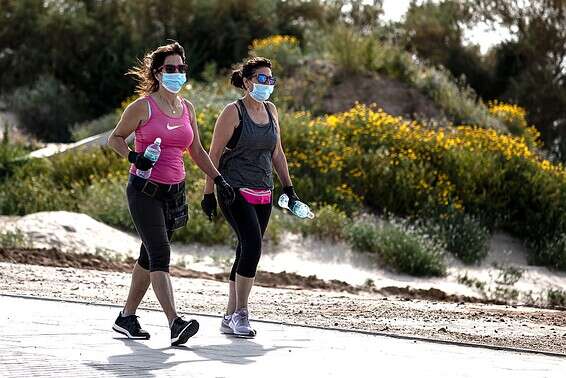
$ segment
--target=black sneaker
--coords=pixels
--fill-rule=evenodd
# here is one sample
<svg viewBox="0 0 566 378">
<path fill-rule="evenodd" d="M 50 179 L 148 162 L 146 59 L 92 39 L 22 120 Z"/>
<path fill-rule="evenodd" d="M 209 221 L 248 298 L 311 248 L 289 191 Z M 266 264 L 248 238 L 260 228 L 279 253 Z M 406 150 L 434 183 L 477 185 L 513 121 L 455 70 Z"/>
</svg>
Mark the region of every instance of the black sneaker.
<svg viewBox="0 0 566 378">
<path fill-rule="evenodd" d="M 180 317 L 177 317 L 174 321 L 171 327 L 171 345 L 176 346 L 181 345 L 186 343 L 190 337 L 194 336 L 198 331 L 199 327 L 199 323 L 193 319 L 186 321 Z"/>
<path fill-rule="evenodd" d="M 140 324 L 136 315 L 124 316 L 120 313 L 117 318 L 113 326 L 113 330 L 126 336 L 132 339 L 150 339 L 150 334 L 146 331 L 141 328 Z"/>
</svg>

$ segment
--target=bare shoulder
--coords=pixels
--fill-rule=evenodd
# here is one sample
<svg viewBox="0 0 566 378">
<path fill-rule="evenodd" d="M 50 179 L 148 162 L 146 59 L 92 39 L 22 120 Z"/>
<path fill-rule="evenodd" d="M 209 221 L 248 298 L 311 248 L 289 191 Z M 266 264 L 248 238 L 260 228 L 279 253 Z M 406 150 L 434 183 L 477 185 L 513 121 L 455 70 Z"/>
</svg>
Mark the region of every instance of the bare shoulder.
<svg viewBox="0 0 566 378">
<path fill-rule="evenodd" d="M 128 105 L 124 111 L 124 115 L 130 117 L 135 118 L 141 120 L 145 120 L 149 117 L 148 104 L 148 99 L 145 97 L 140 97 Z"/>
<path fill-rule="evenodd" d="M 276 107 L 275 104 L 269 101 L 266 101 L 266 103 L 268 106 L 270 110 L 271 111 L 276 115 L 278 115 L 278 112 Z"/>
<path fill-rule="evenodd" d="M 147 110 L 148 103 L 148 99 L 145 97 L 139 97 L 128 105 L 126 108 L 126 111 L 135 112 L 133 113 L 142 111 Z"/>
<path fill-rule="evenodd" d="M 223 119 L 228 123 L 231 124 L 240 122 L 239 121 L 239 111 L 238 106 L 236 101 L 235 101 L 226 105 L 222 111 L 219 118 L 221 117 Z"/>
<path fill-rule="evenodd" d="M 190 110 L 193 112 L 195 111 L 195 108 L 191 101 L 187 100 L 189 99 L 183 98 L 183 100 L 189 109 Z"/>
</svg>

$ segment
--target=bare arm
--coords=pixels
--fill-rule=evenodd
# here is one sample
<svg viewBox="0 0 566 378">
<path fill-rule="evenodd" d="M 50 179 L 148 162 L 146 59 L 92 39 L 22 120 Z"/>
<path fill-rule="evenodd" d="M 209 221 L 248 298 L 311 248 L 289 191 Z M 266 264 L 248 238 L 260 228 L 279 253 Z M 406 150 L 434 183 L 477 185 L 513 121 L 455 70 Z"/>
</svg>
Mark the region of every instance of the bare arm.
<svg viewBox="0 0 566 378">
<path fill-rule="evenodd" d="M 207 175 L 207 179 L 214 178 L 219 175 L 218 171 L 208 155 L 202 146 L 199 135 L 197 121 L 195 113 L 194 106 L 190 102 L 185 100 L 189 110 L 191 122 L 194 138 L 192 143 L 188 150 L 190 155 L 193 160 L 202 171 Z"/>
<path fill-rule="evenodd" d="M 274 104 L 268 102 L 268 105 L 272 113 L 276 123 L 278 131 L 277 134 L 277 144 L 274 152 L 272 157 L 273 165 L 281 183 L 283 188 L 293 185 L 289 173 L 287 160 L 282 146 L 281 137 L 281 130 L 279 125 L 278 114 L 277 110 Z"/>
<path fill-rule="evenodd" d="M 138 99 L 128 106 L 123 113 L 117 125 L 108 138 L 108 145 L 123 157 L 127 158 L 130 150 L 125 140 L 144 122 L 148 119 L 147 100 L 142 99 Z"/>
<path fill-rule="evenodd" d="M 212 141 L 209 154 L 211 160 L 215 167 L 218 167 L 221 155 L 239 123 L 238 111 L 235 104 L 228 104 L 221 113 L 216 122 L 214 129 Z M 214 190 L 214 184 L 211 178 L 207 176 L 204 190 L 204 194 L 212 193 Z"/>
</svg>

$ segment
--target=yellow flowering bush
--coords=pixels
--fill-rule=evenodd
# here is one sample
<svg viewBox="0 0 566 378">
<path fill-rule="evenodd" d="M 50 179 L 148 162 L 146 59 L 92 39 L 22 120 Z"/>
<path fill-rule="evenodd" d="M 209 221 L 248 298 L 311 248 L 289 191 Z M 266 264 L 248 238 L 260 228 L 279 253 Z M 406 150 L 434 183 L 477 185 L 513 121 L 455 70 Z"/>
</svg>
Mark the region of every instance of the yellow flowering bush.
<svg viewBox="0 0 566 378">
<path fill-rule="evenodd" d="M 275 35 L 262 39 L 255 39 L 250 47 L 250 56 L 259 56 L 267 58 L 271 60 L 273 65 L 272 69 L 274 74 L 284 76 L 297 65 L 302 54 L 298 40 L 295 36 L 279 35 Z"/>
<path fill-rule="evenodd" d="M 305 198 L 324 203 L 336 204 L 348 212 L 356 211 L 363 204 L 377 211 L 387 210 L 399 215 L 421 215 L 432 209 L 449 208 L 470 213 L 479 217 L 490 226 L 502 227 L 530 240 L 540 240 L 556 232 L 562 232 L 566 216 L 566 171 L 563 166 L 554 164 L 542 158 L 530 147 L 524 136 L 518 137 L 494 130 L 465 125 L 452 128 L 431 129 L 419 123 L 392 116 L 372 106 L 356 105 L 348 112 L 311 119 L 302 113 L 284 117 L 282 124 L 288 160 L 299 191 Z"/>
<path fill-rule="evenodd" d="M 488 104 L 490 114 L 502 121 L 513 135 L 519 136 L 523 136 L 530 147 L 535 147 L 539 148 L 541 147 L 539 130 L 532 126 L 528 126 L 527 114 L 525 109 L 517 105 L 505 103 L 497 101 L 493 101 Z"/>
</svg>

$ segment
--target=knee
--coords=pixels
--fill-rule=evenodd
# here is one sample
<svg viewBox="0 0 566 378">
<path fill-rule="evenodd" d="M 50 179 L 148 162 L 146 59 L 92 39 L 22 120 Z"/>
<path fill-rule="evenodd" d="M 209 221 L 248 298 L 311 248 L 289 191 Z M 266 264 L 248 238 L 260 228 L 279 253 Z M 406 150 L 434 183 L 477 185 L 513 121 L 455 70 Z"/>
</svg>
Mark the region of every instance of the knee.
<svg viewBox="0 0 566 378">
<path fill-rule="evenodd" d="M 262 246 L 261 245 L 261 238 L 259 235 L 257 238 L 253 238 L 243 245 L 238 265 L 237 272 L 240 275 L 249 278 L 255 277 L 257 269 L 258 264 L 260 259 Z"/>
<path fill-rule="evenodd" d="M 138 265 L 145 270 L 149 270 L 150 268 L 150 264 L 148 256 L 148 254 L 145 248 L 142 243 L 142 245 L 140 249 L 140 254 L 138 259 L 137 262 Z"/>
<path fill-rule="evenodd" d="M 169 272 L 170 264 L 170 249 L 169 245 L 158 248 L 151 249 L 149 255 L 149 268 L 150 272 L 160 271 L 165 272 Z"/>
</svg>

